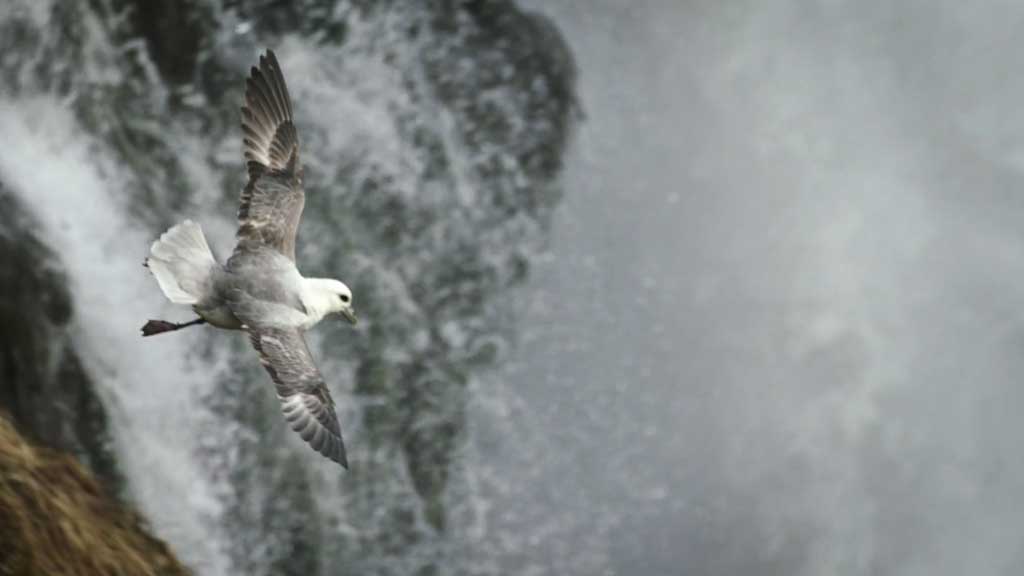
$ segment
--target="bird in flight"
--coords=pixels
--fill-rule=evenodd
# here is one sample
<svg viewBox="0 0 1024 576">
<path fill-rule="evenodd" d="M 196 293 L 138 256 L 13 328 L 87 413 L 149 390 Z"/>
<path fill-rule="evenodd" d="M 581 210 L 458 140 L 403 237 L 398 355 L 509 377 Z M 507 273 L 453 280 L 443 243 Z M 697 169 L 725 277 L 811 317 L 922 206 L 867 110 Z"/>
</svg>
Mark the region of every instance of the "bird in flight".
<svg viewBox="0 0 1024 576">
<path fill-rule="evenodd" d="M 238 214 L 237 245 L 224 265 L 217 263 L 198 224 L 188 219 L 164 232 L 152 245 L 146 265 L 171 303 L 190 305 L 199 318 L 184 324 L 152 319 L 141 328 L 145 337 L 206 323 L 219 328 L 246 331 L 263 364 L 273 380 L 286 422 L 315 450 L 348 469 L 346 453 L 332 398 L 304 338 L 304 332 L 333 312 L 356 324 L 351 289 L 338 279 L 306 278 L 297 271 L 295 256 L 296 236 L 305 200 L 297 131 L 293 123 L 291 102 L 281 69 L 273 52 L 268 50 L 247 79 L 244 104 L 241 108 L 244 153 L 249 179 L 241 193 Z"/>
</svg>

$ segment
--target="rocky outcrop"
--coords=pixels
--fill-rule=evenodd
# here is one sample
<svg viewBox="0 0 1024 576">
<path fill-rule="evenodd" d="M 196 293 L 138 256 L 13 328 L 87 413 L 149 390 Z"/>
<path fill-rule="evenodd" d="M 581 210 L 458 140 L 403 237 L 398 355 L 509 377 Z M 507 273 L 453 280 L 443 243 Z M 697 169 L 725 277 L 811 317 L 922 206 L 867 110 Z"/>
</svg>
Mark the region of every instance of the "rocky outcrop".
<svg viewBox="0 0 1024 576">
<path fill-rule="evenodd" d="M 83 576 L 140 575 L 178 575 L 189 573 L 175 558 L 165 543 L 151 536 L 139 516 L 115 501 L 102 489 L 96 479 L 71 456 L 51 449 L 35 446 L 26 441 L 6 418 L 0 417 L 0 574 L 11 575 L 77 574 Z"/>
</svg>

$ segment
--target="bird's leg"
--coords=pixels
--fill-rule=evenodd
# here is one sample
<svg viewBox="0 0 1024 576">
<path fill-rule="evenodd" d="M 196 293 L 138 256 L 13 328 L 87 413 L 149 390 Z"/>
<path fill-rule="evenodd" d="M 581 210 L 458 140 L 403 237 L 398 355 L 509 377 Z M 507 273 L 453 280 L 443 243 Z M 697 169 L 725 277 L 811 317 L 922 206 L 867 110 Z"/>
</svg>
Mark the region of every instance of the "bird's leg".
<svg viewBox="0 0 1024 576">
<path fill-rule="evenodd" d="M 176 323 L 160 320 L 149 320 L 142 328 L 142 337 L 150 336 L 177 330 L 191 326 L 202 324 L 206 322 L 203 318 L 198 318 L 192 321 L 184 323 Z"/>
</svg>

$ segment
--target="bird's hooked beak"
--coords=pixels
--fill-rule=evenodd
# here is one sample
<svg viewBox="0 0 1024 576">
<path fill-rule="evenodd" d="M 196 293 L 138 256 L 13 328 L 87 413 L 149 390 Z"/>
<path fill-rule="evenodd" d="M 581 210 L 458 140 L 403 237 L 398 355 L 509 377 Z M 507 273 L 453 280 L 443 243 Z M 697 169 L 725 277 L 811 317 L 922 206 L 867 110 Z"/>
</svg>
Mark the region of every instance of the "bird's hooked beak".
<svg viewBox="0 0 1024 576">
<path fill-rule="evenodd" d="M 353 325 L 357 325 L 357 318 L 354 312 L 351 307 L 346 307 L 339 312 Z"/>
</svg>

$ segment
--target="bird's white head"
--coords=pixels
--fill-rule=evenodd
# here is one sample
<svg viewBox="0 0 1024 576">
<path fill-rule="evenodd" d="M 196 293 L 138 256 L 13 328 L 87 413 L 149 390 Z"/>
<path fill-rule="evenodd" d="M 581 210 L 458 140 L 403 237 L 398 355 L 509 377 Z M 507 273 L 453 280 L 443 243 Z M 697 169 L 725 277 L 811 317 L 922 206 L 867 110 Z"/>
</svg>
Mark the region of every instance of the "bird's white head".
<svg viewBox="0 0 1024 576">
<path fill-rule="evenodd" d="M 353 306 L 353 298 L 352 293 L 348 286 L 340 281 L 332 279 L 306 279 L 313 292 L 314 305 L 320 317 L 330 313 L 339 313 L 354 325 L 357 321 Z"/>
</svg>

